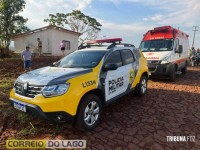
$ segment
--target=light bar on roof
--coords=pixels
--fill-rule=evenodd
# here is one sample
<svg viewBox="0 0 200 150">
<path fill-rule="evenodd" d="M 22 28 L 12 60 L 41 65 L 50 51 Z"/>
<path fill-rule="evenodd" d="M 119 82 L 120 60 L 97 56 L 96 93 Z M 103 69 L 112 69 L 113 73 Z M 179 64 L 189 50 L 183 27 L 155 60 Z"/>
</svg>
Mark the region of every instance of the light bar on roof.
<svg viewBox="0 0 200 150">
<path fill-rule="evenodd" d="M 122 38 L 110 38 L 112 39 L 108 39 L 94 40 L 88 41 L 87 44 L 91 44 L 100 43 L 109 43 L 118 42 L 122 41 Z"/>
<path fill-rule="evenodd" d="M 173 27 L 169 26 L 164 26 L 162 27 L 158 27 L 154 28 L 154 31 L 158 31 L 167 30 Z"/>
</svg>

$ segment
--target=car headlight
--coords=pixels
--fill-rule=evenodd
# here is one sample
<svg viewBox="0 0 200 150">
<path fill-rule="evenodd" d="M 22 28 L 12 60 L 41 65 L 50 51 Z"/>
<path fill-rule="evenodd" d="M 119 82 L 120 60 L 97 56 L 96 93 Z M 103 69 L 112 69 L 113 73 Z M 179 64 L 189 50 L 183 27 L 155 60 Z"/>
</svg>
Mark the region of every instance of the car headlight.
<svg viewBox="0 0 200 150">
<path fill-rule="evenodd" d="M 166 64 L 170 62 L 170 56 L 168 56 L 164 57 L 161 61 L 160 59 L 160 64 Z"/>
<path fill-rule="evenodd" d="M 166 64 L 170 62 L 166 60 L 162 60 L 160 64 Z"/>
<path fill-rule="evenodd" d="M 49 86 L 45 86 L 42 90 L 42 95 L 45 97 L 52 97 L 62 95 L 66 93 L 69 87 L 69 83 L 65 84 L 62 84 Z"/>
</svg>

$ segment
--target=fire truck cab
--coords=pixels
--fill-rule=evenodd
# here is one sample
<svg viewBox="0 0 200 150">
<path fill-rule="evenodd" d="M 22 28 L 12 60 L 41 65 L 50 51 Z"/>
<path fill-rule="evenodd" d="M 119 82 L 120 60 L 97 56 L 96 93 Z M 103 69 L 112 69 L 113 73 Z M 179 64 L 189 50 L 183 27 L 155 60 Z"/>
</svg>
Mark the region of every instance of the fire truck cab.
<svg viewBox="0 0 200 150">
<path fill-rule="evenodd" d="M 140 45 L 140 49 L 143 53 L 148 62 L 148 66 L 150 73 L 151 71 L 151 76 L 167 76 L 172 81 L 174 81 L 176 77 L 176 71 L 180 71 L 184 74 L 186 73 L 187 69 L 188 62 L 189 56 L 189 38 L 188 40 L 189 35 L 181 31 L 170 26 L 165 26 L 161 27 L 157 27 L 152 30 L 149 30 L 144 36 L 142 41 Z"/>
</svg>

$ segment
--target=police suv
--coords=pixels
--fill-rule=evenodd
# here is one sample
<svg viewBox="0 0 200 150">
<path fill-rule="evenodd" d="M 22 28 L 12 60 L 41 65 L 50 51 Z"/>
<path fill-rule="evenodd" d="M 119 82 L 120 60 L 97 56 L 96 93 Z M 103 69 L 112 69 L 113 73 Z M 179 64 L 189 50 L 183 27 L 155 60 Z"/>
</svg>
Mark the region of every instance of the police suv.
<svg viewBox="0 0 200 150">
<path fill-rule="evenodd" d="M 134 90 L 137 95 L 142 96 L 146 93 L 149 74 L 148 69 L 147 62 L 142 53 L 134 48 L 134 46 L 129 44 L 121 44 L 121 38 L 116 38 L 114 39 L 110 39 L 90 41 L 87 46 L 83 49 L 78 50 L 68 55 L 59 61 L 50 66 L 34 70 L 21 75 L 18 77 L 10 94 L 10 100 L 13 107 L 24 112 L 35 114 L 52 121 L 59 123 L 76 123 L 79 129 L 84 130 L 90 130 L 95 128 L 99 123 L 102 116 L 102 107 L 107 105 Z M 111 43 L 105 45 L 102 43 Z"/>
</svg>

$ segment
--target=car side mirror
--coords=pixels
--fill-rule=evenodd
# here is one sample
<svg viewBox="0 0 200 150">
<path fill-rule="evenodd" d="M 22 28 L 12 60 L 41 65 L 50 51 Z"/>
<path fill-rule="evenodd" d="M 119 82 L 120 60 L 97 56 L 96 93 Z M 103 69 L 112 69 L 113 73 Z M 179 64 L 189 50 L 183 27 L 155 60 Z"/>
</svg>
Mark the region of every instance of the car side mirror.
<svg viewBox="0 0 200 150">
<path fill-rule="evenodd" d="M 181 45 L 179 45 L 177 49 L 176 48 L 175 53 L 177 53 L 181 54 L 183 51 L 183 46 Z"/>
<path fill-rule="evenodd" d="M 116 70 L 118 68 L 117 64 L 105 64 L 102 69 L 103 69 L 103 71 Z"/>
</svg>

